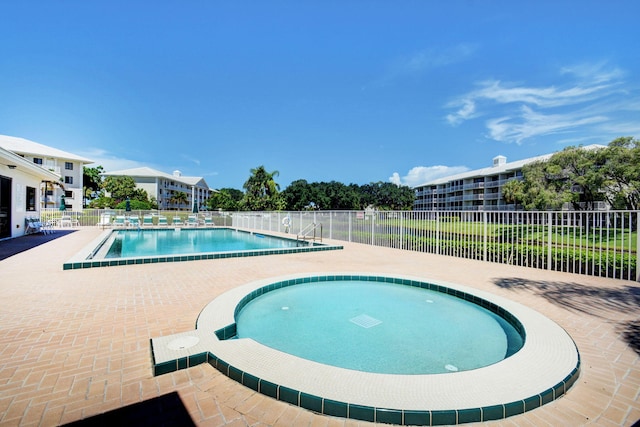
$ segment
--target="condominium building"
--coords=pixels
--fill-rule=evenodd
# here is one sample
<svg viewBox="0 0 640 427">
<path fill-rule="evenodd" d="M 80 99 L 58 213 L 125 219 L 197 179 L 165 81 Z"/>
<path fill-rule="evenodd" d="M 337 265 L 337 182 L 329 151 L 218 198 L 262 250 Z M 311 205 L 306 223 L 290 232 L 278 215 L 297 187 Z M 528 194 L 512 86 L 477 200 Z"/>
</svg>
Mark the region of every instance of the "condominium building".
<svg viewBox="0 0 640 427">
<path fill-rule="evenodd" d="M 59 176 L 10 151 L 0 148 L 0 240 L 24 235 L 27 231 L 28 219 L 33 218 L 40 218 L 40 209 L 43 195 L 40 189 L 44 182 L 58 180 Z"/>
<path fill-rule="evenodd" d="M 19 156 L 40 167 L 56 175 L 59 179 L 43 181 L 39 187 L 41 193 L 40 202 L 40 207 L 49 208 L 58 208 L 63 200 L 67 210 L 81 211 L 83 207 L 83 166 L 94 162 L 89 159 L 26 139 L 4 135 L 0 135 L 0 147 Z"/>
<path fill-rule="evenodd" d="M 155 198 L 158 204 L 158 209 L 191 209 L 194 203 L 200 208 L 204 207 L 205 202 L 209 199 L 213 191 L 206 182 L 203 177 L 196 177 L 182 176 L 181 171 L 175 171 L 171 174 L 166 173 L 147 167 L 136 168 L 102 173 L 103 176 L 127 176 L 132 178 L 136 182 L 136 187 L 145 190 L 149 196 Z M 179 192 L 187 193 L 187 204 L 178 205 L 174 203 L 174 195 Z"/>
<path fill-rule="evenodd" d="M 516 210 L 516 205 L 506 203 L 502 196 L 502 189 L 505 183 L 513 179 L 523 180 L 522 168 L 527 164 L 537 161 L 543 161 L 548 159 L 554 154 L 552 153 L 508 163 L 506 157 L 500 155 L 493 158 L 493 163 L 490 167 L 469 171 L 428 182 L 415 187 L 414 210 L 442 211 L 501 210 Z M 590 145 L 582 148 L 586 149 L 605 148 L 601 145 Z"/>
</svg>

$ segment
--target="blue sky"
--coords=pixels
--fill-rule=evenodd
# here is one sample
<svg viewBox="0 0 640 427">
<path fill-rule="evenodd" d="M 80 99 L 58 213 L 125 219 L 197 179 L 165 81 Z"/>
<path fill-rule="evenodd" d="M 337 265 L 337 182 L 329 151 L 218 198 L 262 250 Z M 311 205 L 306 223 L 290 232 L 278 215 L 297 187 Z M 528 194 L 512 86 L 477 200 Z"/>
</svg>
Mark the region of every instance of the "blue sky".
<svg viewBox="0 0 640 427">
<path fill-rule="evenodd" d="M 148 166 L 170 173 L 176 169 L 189 176 L 203 176 L 212 188 L 241 188 L 252 168 L 262 165 L 269 171 L 278 170 L 281 190 L 296 179 L 362 184 L 387 180 L 412 186 L 457 172 L 490 166 L 492 158 L 502 154 L 512 161 L 560 150 L 569 145 L 606 144 L 618 136 L 640 136 L 640 1 L 434 1 L 132 1 L 0 1 L 0 134 L 22 137 L 87 157 L 109 170 Z"/>
</svg>

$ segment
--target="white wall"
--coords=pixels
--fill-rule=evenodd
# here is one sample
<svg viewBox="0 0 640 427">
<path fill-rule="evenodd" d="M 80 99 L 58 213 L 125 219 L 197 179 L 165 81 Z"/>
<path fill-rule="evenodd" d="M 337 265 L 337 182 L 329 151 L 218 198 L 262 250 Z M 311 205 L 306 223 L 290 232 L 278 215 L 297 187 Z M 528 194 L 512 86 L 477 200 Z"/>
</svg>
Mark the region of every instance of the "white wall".
<svg viewBox="0 0 640 427">
<path fill-rule="evenodd" d="M 11 187 L 11 237 L 18 237 L 24 235 L 25 229 L 25 217 L 40 217 L 40 201 L 41 193 L 40 188 L 41 178 L 25 172 L 18 168 L 10 170 L 4 165 L 0 171 L 3 176 L 12 178 Z M 27 211 L 27 187 L 35 188 L 35 211 Z"/>
</svg>

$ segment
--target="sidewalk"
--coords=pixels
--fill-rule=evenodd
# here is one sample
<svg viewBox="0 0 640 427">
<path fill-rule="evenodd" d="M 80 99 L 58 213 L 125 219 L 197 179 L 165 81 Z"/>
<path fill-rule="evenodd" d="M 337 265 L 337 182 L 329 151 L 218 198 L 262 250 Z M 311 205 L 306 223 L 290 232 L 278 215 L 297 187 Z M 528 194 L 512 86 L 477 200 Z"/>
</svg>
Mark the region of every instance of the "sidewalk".
<svg viewBox="0 0 640 427">
<path fill-rule="evenodd" d="M 631 426 L 640 419 L 640 348 L 638 338 L 640 319 L 640 287 L 639 283 L 524 268 L 348 243 L 343 250 L 296 254 L 98 268 L 63 271 L 62 265 L 103 232 L 95 226 L 44 236 L 28 236 L 7 242 L 9 246 L 55 238 L 0 261 L 0 426 L 54 426 L 73 423 L 77 425 L 144 424 L 163 419 L 165 425 L 230 426 L 371 426 L 375 424 L 319 415 L 252 391 L 205 364 L 154 377 L 149 339 L 193 330 L 201 310 L 218 295 L 249 282 L 292 274 L 366 271 L 375 274 L 402 274 L 466 285 L 504 297 L 532 308 L 559 324 L 570 334 L 579 349 L 582 363 L 580 377 L 566 395 L 534 410 L 482 426 Z"/>
</svg>

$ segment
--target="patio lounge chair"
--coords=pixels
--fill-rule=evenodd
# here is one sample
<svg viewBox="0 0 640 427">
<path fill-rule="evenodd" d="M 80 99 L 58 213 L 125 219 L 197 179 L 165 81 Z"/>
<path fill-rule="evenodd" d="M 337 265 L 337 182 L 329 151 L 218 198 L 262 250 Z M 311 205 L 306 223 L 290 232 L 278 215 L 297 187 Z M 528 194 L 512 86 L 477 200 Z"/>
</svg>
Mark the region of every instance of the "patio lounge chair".
<svg viewBox="0 0 640 427">
<path fill-rule="evenodd" d="M 213 221 L 213 218 L 209 215 L 208 215 L 204 217 L 204 225 L 207 227 L 212 227 L 215 225 Z"/>
<path fill-rule="evenodd" d="M 158 226 L 168 226 L 168 222 L 166 217 L 164 216 L 159 216 L 158 219 Z"/>
<path fill-rule="evenodd" d="M 190 226 L 197 227 L 199 224 L 197 215 L 193 214 L 194 215 L 189 215 L 187 221 L 187 225 Z"/>
<path fill-rule="evenodd" d="M 128 219 L 128 224 L 132 227 L 140 227 L 140 218 L 137 216 L 129 216 Z"/>
<path fill-rule="evenodd" d="M 78 226 L 79 224 L 77 220 L 71 217 L 73 216 L 69 215 L 63 215 L 60 219 L 59 223 L 61 227 L 69 227 Z"/>
<path fill-rule="evenodd" d="M 111 216 L 113 216 L 109 213 L 104 213 L 100 215 L 100 219 L 98 223 L 96 225 L 104 229 L 104 228 L 112 225 L 112 220 Z"/>
<path fill-rule="evenodd" d="M 124 227 L 126 224 L 124 215 L 117 215 L 114 220 L 113 225 L 119 227 Z"/>
<path fill-rule="evenodd" d="M 39 218 L 27 217 L 25 220 L 25 234 L 34 234 L 42 232 L 43 234 L 47 234 L 47 230 L 43 226 Z"/>
<path fill-rule="evenodd" d="M 150 227 L 154 225 L 153 222 L 153 216 L 151 215 L 144 215 L 142 225 L 146 227 Z"/>
<path fill-rule="evenodd" d="M 180 226 L 184 225 L 183 221 L 182 221 L 181 217 L 177 216 L 174 216 L 172 220 L 172 225 L 176 226 Z"/>
</svg>

